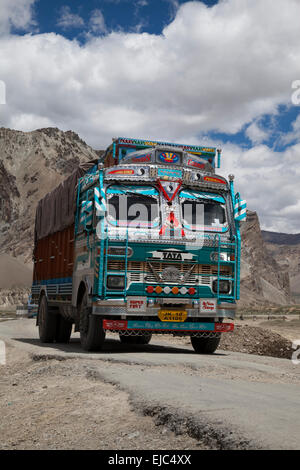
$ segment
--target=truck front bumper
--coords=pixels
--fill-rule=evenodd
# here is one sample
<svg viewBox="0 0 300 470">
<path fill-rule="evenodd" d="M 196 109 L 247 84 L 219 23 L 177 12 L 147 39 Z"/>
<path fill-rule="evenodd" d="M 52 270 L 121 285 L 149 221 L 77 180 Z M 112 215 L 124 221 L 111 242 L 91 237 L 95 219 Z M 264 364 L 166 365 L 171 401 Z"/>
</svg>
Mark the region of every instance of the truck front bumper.
<svg viewBox="0 0 300 470">
<path fill-rule="evenodd" d="M 126 302 L 123 300 L 109 299 L 111 300 L 100 300 L 93 303 L 92 313 L 96 315 L 106 316 L 121 316 L 121 318 L 130 317 L 157 317 L 160 310 L 164 308 L 168 308 L 168 302 L 164 303 L 164 299 L 161 299 L 161 304 L 155 304 L 152 306 L 147 306 L 143 312 L 133 312 L 127 310 Z M 216 312 L 206 312 L 204 313 L 200 312 L 200 307 L 195 308 L 191 305 L 181 303 L 175 306 L 176 308 L 186 310 L 188 318 L 211 318 L 224 318 L 235 319 L 236 304 L 228 303 L 224 303 L 217 304 L 216 308 Z M 175 308 L 174 303 L 172 308 Z"/>
</svg>

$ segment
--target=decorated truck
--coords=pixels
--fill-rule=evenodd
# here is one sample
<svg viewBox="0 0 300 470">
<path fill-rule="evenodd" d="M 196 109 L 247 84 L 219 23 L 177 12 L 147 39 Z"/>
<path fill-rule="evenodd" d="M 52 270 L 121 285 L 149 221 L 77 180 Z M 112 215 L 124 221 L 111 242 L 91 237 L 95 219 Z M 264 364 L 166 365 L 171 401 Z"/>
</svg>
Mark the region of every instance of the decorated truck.
<svg viewBox="0 0 300 470">
<path fill-rule="evenodd" d="M 231 332 L 240 288 L 240 265 L 241 243 L 239 224 L 246 216 L 246 204 L 234 190 L 234 178 L 231 174 L 228 180 L 214 172 L 220 167 L 221 151 L 215 148 L 124 138 L 115 138 L 100 159 L 82 164 L 73 174 L 39 202 L 36 212 L 32 298 L 38 305 L 37 323 L 41 342 L 68 342 L 72 331 L 79 332 L 82 348 L 89 351 L 101 349 L 107 332 L 118 333 L 121 343 L 148 344 L 153 334 L 169 334 L 189 337 L 196 353 L 213 353 L 218 346 L 222 333 Z"/>
</svg>

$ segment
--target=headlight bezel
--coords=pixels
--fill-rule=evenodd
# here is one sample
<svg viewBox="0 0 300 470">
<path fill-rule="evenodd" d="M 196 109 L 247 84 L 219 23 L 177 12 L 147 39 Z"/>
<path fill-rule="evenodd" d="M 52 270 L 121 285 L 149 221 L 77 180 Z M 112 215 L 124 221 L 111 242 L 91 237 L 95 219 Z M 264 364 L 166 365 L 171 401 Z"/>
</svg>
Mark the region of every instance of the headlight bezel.
<svg viewBox="0 0 300 470">
<path fill-rule="evenodd" d="M 221 279 L 223 280 L 219 280 L 219 294 L 229 295 L 231 293 L 232 289 L 232 285 L 231 281 Z M 214 293 L 218 293 L 218 279 L 214 279 L 212 283 L 212 289 Z M 221 287 L 225 285 L 224 284 L 228 287 L 227 288 Z"/>
<path fill-rule="evenodd" d="M 108 276 L 107 274 L 107 279 L 106 284 L 107 288 L 113 290 L 120 291 L 125 289 L 125 276 L 123 275 L 117 275 L 109 274 Z M 119 284 L 115 284 L 119 281 L 121 281 Z"/>
</svg>

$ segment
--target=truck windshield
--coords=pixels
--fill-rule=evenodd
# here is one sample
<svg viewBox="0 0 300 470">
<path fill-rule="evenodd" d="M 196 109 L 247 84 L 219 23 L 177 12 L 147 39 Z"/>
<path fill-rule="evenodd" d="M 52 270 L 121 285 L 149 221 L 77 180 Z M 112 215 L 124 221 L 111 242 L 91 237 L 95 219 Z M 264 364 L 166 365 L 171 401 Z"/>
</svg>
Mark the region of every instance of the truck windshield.
<svg viewBox="0 0 300 470">
<path fill-rule="evenodd" d="M 228 225 L 226 216 L 225 201 L 224 197 L 218 194 L 187 190 L 183 190 L 179 195 L 181 208 L 182 223 L 185 228 L 192 231 L 205 231 L 224 232 L 228 230 Z"/>
<path fill-rule="evenodd" d="M 155 228 L 160 225 L 159 208 L 159 193 L 154 187 L 149 186 L 113 185 L 107 188 L 108 216 L 108 222 L 115 227 L 122 227 L 126 226 L 133 228 Z"/>
</svg>

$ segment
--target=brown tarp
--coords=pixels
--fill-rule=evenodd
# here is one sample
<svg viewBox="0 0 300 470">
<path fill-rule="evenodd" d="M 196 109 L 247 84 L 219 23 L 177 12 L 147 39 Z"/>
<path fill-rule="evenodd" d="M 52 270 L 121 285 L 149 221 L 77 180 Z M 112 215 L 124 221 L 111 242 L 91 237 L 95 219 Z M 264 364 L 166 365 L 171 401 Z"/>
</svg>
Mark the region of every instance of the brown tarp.
<svg viewBox="0 0 300 470">
<path fill-rule="evenodd" d="M 74 223 L 76 209 L 77 183 L 79 178 L 81 177 L 99 161 L 97 159 L 80 164 L 79 166 L 73 173 L 52 191 L 39 201 L 36 212 L 35 225 L 35 242 L 51 234 L 65 229 Z"/>
</svg>

